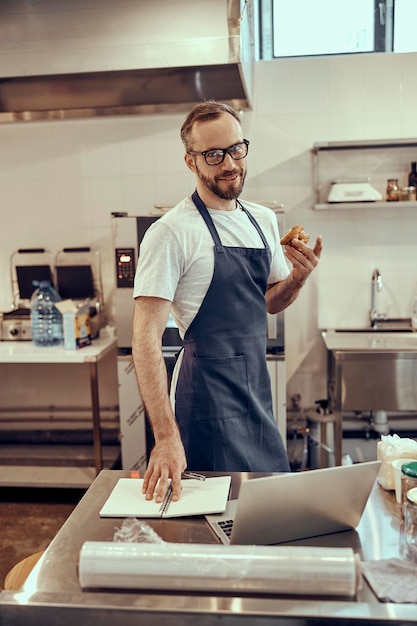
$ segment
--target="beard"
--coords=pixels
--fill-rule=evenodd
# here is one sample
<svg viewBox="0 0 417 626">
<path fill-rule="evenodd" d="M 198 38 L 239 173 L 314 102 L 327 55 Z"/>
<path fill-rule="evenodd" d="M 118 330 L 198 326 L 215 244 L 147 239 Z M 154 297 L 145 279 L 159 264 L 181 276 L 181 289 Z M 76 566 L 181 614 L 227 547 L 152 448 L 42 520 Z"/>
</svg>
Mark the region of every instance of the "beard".
<svg viewBox="0 0 417 626">
<path fill-rule="evenodd" d="M 210 178 L 203 174 L 196 164 L 196 170 L 199 178 L 206 188 L 219 198 L 225 200 L 233 200 L 239 197 L 243 189 L 246 173 L 243 169 L 237 170 L 233 170 L 229 172 L 223 172 L 221 175 Z M 228 185 L 224 188 L 221 187 L 219 183 L 225 176 L 232 176 L 240 173 L 240 177 L 232 185 Z"/>
</svg>

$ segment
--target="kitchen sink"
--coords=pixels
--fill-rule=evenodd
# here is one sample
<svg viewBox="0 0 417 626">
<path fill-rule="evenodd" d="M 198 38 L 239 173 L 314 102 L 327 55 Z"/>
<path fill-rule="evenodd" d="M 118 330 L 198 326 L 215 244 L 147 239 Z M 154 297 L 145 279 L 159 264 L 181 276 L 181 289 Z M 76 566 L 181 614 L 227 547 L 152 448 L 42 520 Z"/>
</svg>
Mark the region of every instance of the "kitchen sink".
<svg viewBox="0 0 417 626">
<path fill-rule="evenodd" d="M 410 327 L 406 328 L 396 327 L 368 327 L 364 328 L 343 328 L 333 329 L 338 333 L 370 333 L 387 332 L 410 333 L 417 332 L 417 330 Z"/>
<path fill-rule="evenodd" d="M 362 333 L 387 332 L 416 332 L 417 329 L 413 328 L 411 322 L 411 318 L 388 318 L 386 319 L 379 319 L 374 321 L 372 326 L 357 328 L 339 328 L 335 329 L 335 332 Z"/>
</svg>

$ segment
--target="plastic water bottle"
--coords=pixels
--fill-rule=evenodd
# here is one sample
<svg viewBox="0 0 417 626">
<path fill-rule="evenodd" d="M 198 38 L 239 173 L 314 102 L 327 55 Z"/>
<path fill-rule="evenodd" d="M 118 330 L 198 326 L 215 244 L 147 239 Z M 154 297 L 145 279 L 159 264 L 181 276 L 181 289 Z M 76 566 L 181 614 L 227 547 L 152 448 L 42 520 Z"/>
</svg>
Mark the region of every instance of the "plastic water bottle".
<svg viewBox="0 0 417 626">
<path fill-rule="evenodd" d="M 63 324 L 62 315 L 55 306 L 55 302 L 62 300 L 49 281 L 34 281 L 33 283 L 36 288 L 31 298 L 31 319 L 32 339 L 36 346 L 44 347 L 58 345 L 63 342 Z"/>
</svg>

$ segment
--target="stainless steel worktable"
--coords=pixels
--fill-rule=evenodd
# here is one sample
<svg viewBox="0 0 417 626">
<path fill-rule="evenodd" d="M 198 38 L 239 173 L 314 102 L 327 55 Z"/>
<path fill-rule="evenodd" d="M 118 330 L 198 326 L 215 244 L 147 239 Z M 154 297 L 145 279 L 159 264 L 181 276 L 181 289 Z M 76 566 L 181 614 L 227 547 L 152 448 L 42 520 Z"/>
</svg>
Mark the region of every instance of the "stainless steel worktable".
<svg viewBox="0 0 417 626">
<path fill-rule="evenodd" d="M 101 431 L 101 415 L 99 391 L 99 364 L 102 359 L 111 352 L 114 352 L 114 360 L 116 364 L 116 352 L 117 346 L 115 336 L 102 328 L 99 338 L 93 340 L 92 344 L 79 350 L 66 350 L 63 345 L 47 347 L 38 347 L 31 341 L 12 341 L 0 342 L 0 363 L 9 364 L 29 364 L 37 366 L 45 364 L 64 365 L 76 365 L 88 368 L 91 405 L 94 456 L 94 468 L 92 472 L 87 471 L 91 468 L 84 468 L 87 484 L 91 483 L 103 467 Z M 54 486 L 65 483 L 60 476 L 48 481 L 48 486 Z M 20 394 L 20 389 L 9 389 L 7 393 L 16 395 Z M 8 483 L 4 477 L 0 481 L 4 484 L 13 485 L 17 482 Z M 18 479 L 18 473 L 14 471 L 16 482 Z M 0 414 L 4 410 L 0 407 Z M 60 467 L 59 472 L 64 472 Z M 54 474 L 49 470 L 49 475 Z"/>
<path fill-rule="evenodd" d="M 85 541 L 112 541 L 115 529 L 120 527 L 122 519 L 99 519 L 99 510 L 119 478 L 130 476 L 129 471 L 102 470 L 33 570 L 21 592 L 1 592 L 0 597 L 0 622 L 2 626 L 45 624 L 65 626 L 88 623 L 97 626 L 121 624 L 128 626 L 135 624 L 158 626 L 171 625 L 205 626 L 213 623 L 225 625 L 247 624 L 251 626 L 325 624 L 340 624 L 348 622 L 356 624 L 381 624 L 386 622 L 406 624 L 417 623 L 417 605 L 384 604 L 379 602 L 365 582 L 355 599 L 260 596 L 243 596 L 191 594 L 184 590 L 183 595 L 158 592 L 82 591 L 78 582 L 77 561 L 80 549 Z M 398 557 L 399 511 L 393 492 L 385 492 L 376 482 L 357 531 L 348 531 L 296 542 L 292 545 L 311 545 L 341 547 L 353 547 L 366 560 Z M 216 543 L 216 539 L 203 518 L 184 518 L 167 520 L 148 520 L 163 540 L 177 542 Z M 259 475 L 232 474 L 232 497 L 237 497 L 241 482 Z"/>
</svg>

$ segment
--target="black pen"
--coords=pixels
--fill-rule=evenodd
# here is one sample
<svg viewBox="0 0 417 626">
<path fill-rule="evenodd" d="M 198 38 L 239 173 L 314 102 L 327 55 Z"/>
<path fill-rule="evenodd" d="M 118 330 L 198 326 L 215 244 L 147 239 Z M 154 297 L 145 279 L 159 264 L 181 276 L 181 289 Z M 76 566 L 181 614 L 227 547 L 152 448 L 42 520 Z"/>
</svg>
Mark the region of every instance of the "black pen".
<svg viewBox="0 0 417 626">
<path fill-rule="evenodd" d="M 164 513 L 165 513 L 171 502 L 172 496 L 172 487 L 171 482 L 168 487 L 165 495 L 160 507 L 159 512 L 161 513 L 161 517 L 162 517 Z"/>
<path fill-rule="evenodd" d="M 195 472 L 189 471 L 185 471 L 181 474 L 181 478 L 186 479 L 186 478 L 199 480 L 202 481 L 203 481 L 207 478 L 203 475 Z"/>
</svg>

